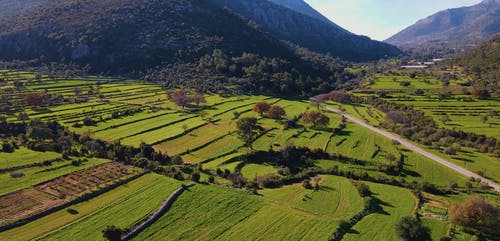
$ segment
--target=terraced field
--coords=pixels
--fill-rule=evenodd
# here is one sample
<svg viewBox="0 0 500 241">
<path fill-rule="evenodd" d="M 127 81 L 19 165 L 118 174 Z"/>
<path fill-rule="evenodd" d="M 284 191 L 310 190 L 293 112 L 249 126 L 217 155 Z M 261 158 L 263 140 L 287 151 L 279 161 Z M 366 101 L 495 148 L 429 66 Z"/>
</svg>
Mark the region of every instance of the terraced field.
<svg viewBox="0 0 500 241">
<path fill-rule="evenodd" d="M 20 227 L 3 232 L 0 232 L 0 239 L 5 240 L 54 240 L 67 239 L 67 232 L 72 232 L 71 236 L 77 240 L 104 240 L 100 232 L 95 230 L 101 230 L 108 225 L 118 225 L 121 227 L 127 227 L 156 209 L 163 200 L 172 192 L 180 186 L 180 182 L 154 174 L 148 174 L 127 184 L 89 200 L 72 206 L 68 208 L 54 213 Z M 70 212 L 67 210 L 74 210 L 77 212 Z"/>
<path fill-rule="evenodd" d="M 181 171 L 186 181 L 193 177 L 192 170 L 199 171 L 201 182 L 213 182 L 219 185 L 198 184 L 183 193 L 160 219 L 141 233 L 133 240 L 239 240 L 243 237 L 250 240 L 328 240 L 341 221 L 348 219 L 363 209 L 364 202 L 351 182 L 343 177 L 321 175 L 318 180 L 319 190 L 305 189 L 299 182 L 274 189 L 258 189 L 259 195 L 250 195 L 243 189 L 233 189 L 231 179 L 216 173 L 217 168 L 235 173 L 237 167 L 247 181 L 270 174 L 280 175 L 276 160 L 263 160 L 243 161 L 241 157 L 251 152 L 235 132 L 237 118 L 256 117 L 265 131 L 252 143 L 253 151 L 280 151 L 287 143 L 322 150 L 348 158 L 351 162 L 342 162 L 338 160 L 314 160 L 317 166 L 329 171 L 335 167 L 344 172 L 365 173 L 373 177 L 381 176 L 388 179 L 425 182 L 447 187 L 452 180 L 461 186 L 469 179 L 414 153 L 393 144 L 391 140 L 378 136 L 351 122 L 338 134 L 331 130 L 339 126 L 342 116 L 325 112 L 331 122 L 323 128 L 315 128 L 298 122 L 296 127 L 285 128 L 284 120 L 274 120 L 251 111 L 256 102 L 263 101 L 283 107 L 286 111 L 286 118 L 296 117 L 313 108 L 307 100 L 259 96 L 224 97 L 214 94 L 206 95 L 206 103 L 181 107 L 169 100 L 160 85 L 98 77 L 89 77 L 85 79 L 53 80 L 42 74 L 40 81 L 32 81 L 36 74 L 25 72 L 8 72 L 7 82 L 0 87 L 0 91 L 16 103 L 23 103 L 25 94 L 35 92 L 63 96 L 61 101 L 49 106 L 27 107 L 4 114 L 8 121 L 20 123 L 18 115 L 24 111 L 32 120 L 57 121 L 74 132 L 110 142 L 119 141 L 125 145 L 139 147 L 143 142 L 152 145 L 154 149 L 170 156 L 180 155 L 186 165 L 162 165 L 158 162 L 153 163 L 154 168 Z M 157 174 L 145 174 L 137 179 L 85 201 L 75 204 L 23 225 L 0 233 L 0 240 L 104 240 L 101 231 L 108 225 L 129 228 L 136 225 L 155 211 L 167 197 L 183 183 Z M 31 197 L 36 196 L 54 205 L 63 199 L 67 201 L 81 195 L 90 189 L 95 190 L 138 173 L 123 172 L 123 176 L 101 167 L 115 164 L 109 160 L 89 158 L 78 166 L 70 161 L 86 158 L 56 159 L 62 157 L 61 153 L 37 152 L 22 147 L 13 153 L 0 152 L 0 169 L 49 161 L 52 165 L 29 167 L 0 173 L 0 221 L 17 210 L 1 204 L 2 200 L 17 200 L 19 206 L 28 207 L 37 205 Z M 415 213 L 416 199 L 408 190 L 393 186 L 367 182 L 384 211 L 366 216 L 346 235 L 344 240 L 398 240 L 393 228 L 399 218 Z M 494 179 L 499 171 L 496 158 L 464 148 L 453 160 Z M 384 113 L 366 105 L 340 105 L 348 113 L 373 125 L 378 125 L 385 118 Z M 381 171 L 380 167 L 394 162 L 391 157 L 403 155 L 404 169 L 399 175 L 394 176 Z M 488 108 L 497 108 L 495 103 L 491 106 L 484 102 L 478 102 L 467 107 L 461 106 L 469 118 L 476 118 L 475 114 L 484 115 Z M 397 77 L 397 81 L 381 78 L 368 88 L 400 89 L 399 82 L 409 80 L 405 77 Z M 430 111 L 431 101 L 422 101 L 420 108 L 437 118 L 446 111 L 453 118 L 449 125 L 461 120 L 445 107 Z M 434 239 L 447 233 L 448 223 L 434 220 L 424 220 L 432 229 Z M 432 78 L 428 84 L 418 78 L 412 80 L 411 88 L 433 89 L 440 85 Z M 25 83 L 25 89 L 2 92 L 16 80 Z M 496 117 L 492 117 L 487 124 L 495 128 Z M 474 129 L 464 118 L 462 127 Z M 83 147 L 77 143 L 71 149 L 78 150 Z M 82 175 L 99 169 L 99 174 Z M 495 199 L 494 193 L 485 194 L 491 200 Z M 141 149 L 134 158 L 141 158 L 143 154 Z M 397 96 L 394 100 L 402 103 L 406 101 Z M 317 178 L 311 176 L 313 186 Z M 9 142 L 20 141 L 10 137 Z"/>
<path fill-rule="evenodd" d="M 168 240 L 172 239 L 179 240 L 232 240 L 244 237 L 253 240 L 257 239 L 268 240 L 326 240 L 331 234 L 328 230 L 334 230 L 338 222 L 324 216 L 285 205 L 279 205 L 264 195 L 264 199 L 254 196 L 250 196 L 230 190 L 226 190 L 210 186 L 194 186 L 191 190 L 180 196 L 169 212 L 154 224 L 139 235 L 135 240 Z M 320 198 L 324 199 L 328 197 L 327 192 L 347 202 L 346 205 L 352 205 L 349 210 L 354 210 L 362 206 L 362 201 L 360 197 L 353 196 L 348 189 L 337 192 L 327 189 L 326 183 L 325 191 L 312 199 Z M 336 215 L 333 209 L 319 200 L 307 205 L 312 209 L 316 208 L 331 215 Z M 348 215 L 352 211 L 347 211 L 339 206 L 338 211 Z M 325 183 L 339 180 L 328 176 Z M 349 184 L 346 180 L 343 184 Z"/>
<path fill-rule="evenodd" d="M 415 211 L 417 201 L 415 197 L 407 190 L 395 187 L 371 183 L 367 183 L 374 194 L 374 196 L 380 200 L 380 206 L 384 209 L 379 212 L 367 216 L 358 223 L 345 235 L 343 240 L 364 241 L 375 241 L 398 240 L 398 238 L 394 227 L 401 217 L 412 215 Z"/>
</svg>

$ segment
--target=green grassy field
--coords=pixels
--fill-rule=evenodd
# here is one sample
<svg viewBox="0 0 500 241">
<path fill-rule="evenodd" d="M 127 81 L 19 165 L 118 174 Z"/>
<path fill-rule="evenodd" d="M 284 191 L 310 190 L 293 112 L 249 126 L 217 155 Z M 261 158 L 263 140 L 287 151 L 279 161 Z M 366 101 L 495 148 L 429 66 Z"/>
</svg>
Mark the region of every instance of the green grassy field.
<svg viewBox="0 0 500 241">
<path fill-rule="evenodd" d="M 171 156 L 180 155 L 187 164 L 203 163 L 203 168 L 213 172 L 217 168 L 233 171 L 239 166 L 244 177 L 249 180 L 268 174 L 278 174 L 275 161 L 264 160 L 246 164 L 237 158 L 250 152 L 235 132 L 238 117 L 255 117 L 266 132 L 254 141 L 253 148 L 259 151 L 280 150 L 286 143 L 320 149 L 362 161 L 365 165 L 347 164 L 334 160 L 316 160 L 316 165 L 326 169 L 337 165 L 341 171 L 367 172 L 371 177 L 382 176 L 390 179 L 425 182 L 446 186 L 453 180 L 462 187 L 468 178 L 430 160 L 393 144 L 391 141 L 349 121 L 343 132 L 333 135 L 331 130 L 341 123 L 341 115 L 325 112 L 330 118 L 330 125 L 318 130 L 298 122 L 296 128 L 284 129 L 283 120 L 273 120 L 252 111 L 255 102 L 264 101 L 285 108 L 288 118 L 297 116 L 314 107 L 305 99 L 283 99 L 265 96 L 249 96 L 225 97 L 213 94 L 207 95 L 204 105 L 183 108 L 168 100 L 161 86 L 139 82 L 92 77 L 87 79 L 49 80 L 44 75 L 39 83 L 26 80 L 35 77 L 33 73 L 9 72 L 9 86 L 15 79 L 24 82 L 27 88 L 7 94 L 12 100 L 22 102 L 26 93 L 47 91 L 52 94 L 62 93 L 66 99 L 64 103 L 46 108 L 25 108 L 5 117 L 10 121 L 17 121 L 17 115 L 24 110 L 31 118 L 39 118 L 45 121 L 56 120 L 76 133 L 89 133 L 92 137 L 110 141 L 120 140 L 122 144 L 138 147 L 143 142 L 153 145 L 155 149 Z M 348 219 L 363 209 L 363 200 L 347 178 L 324 175 L 319 182 L 320 190 L 305 190 L 299 182 L 279 188 L 258 190 L 260 195 L 249 195 L 244 191 L 212 185 L 199 184 L 182 194 L 167 213 L 134 240 L 239 240 L 243 239 L 254 240 L 326 240 L 332 235 L 340 221 Z M 154 174 L 147 174 L 139 179 L 87 201 L 70 207 L 78 212 L 73 214 L 62 210 L 20 227 L 0 233 L 0 240 L 103 240 L 101 232 L 108 224 L 124 228 L 136 223 L 158 208 L 162 201 L 180 186 L 181 182 Z M 497 136 L 498 117 L 492 117 L 485 123 L 478 123 L 480 116 L 500 107 L 497 100 L 464 102 L 459 99 L 436 102 L 437 94 L 432 90 L 443 87 L 435 78 L 428 78 L 428 84 L 419 77 L 414 79 L 404 76 L 388 76 L 376 75 L 375 84 L 365 87 L 388 91 L 392 97 L 387 100 L 413 105 L 438 120 L 445 112 L 453 120 L 441 126 Z M 398 240 L 393 226 L 403 216 L 412 215 L 415 211 L 416 199 L 408 190 L 386 185 L 368 183 L 384 211 L 366 216 L 346 235 L 344 240 Z M 109 161 L 89 157 L 89 162 L 77 167 L 69 165 L 70 161 L 55 162 L 52 166 L 21 169 L 25 176 L 20 178 L 12 178 L 9 173 L 0 174 L 0 195 L 32 186 L 54 178 Z M 500 166 L 492 156 L 464 148 L 450 161 L 475 171 L 483 171 L 487 177 L 497 180 Z M 0 153 L 0 168 L 28 164 L 61 157 L 58 153 L 41 153 L 22 148 L 12 153 Z M 385 118 L 384 113 L 368 105 L 343 105 L 328 103 L 374 126 L 378 126 Z M 391 176 L 378 170 L 379 165 L 391 164 L 389 155 L 399 156 L 400 152 L 404 157 L 404 169 L 399 176 Z M 448 231 L 448 223 L 424 218 L 424 223 L 432 228 L 433 239 L 438 239 Z M 463 200 L 467 195 L 461 194 L 434 197 L 447 207 L 454 202 Z M 78 127 L 74 123 L 82 123 L 88 116 L 97 122 L 93 125 Z M 142 111 L 113 118 L 112 113 L 128 111 L 138 108 Z M 227 186 L 231 186 L 231 180 L 216 176 L 214 182 Z M 431 91 L 426 96 L 419 96 L 412 94 L 416 88 Z M 483 193 L 487 199 L 498 203 L 498 195 Z M 471 236 L 461 232 L 455 240 L 470 240 Z M 208 171 L 201 174 L 201 181 L 208 181 Z M 400 86 L 400 81 L 411 81 L 410 87 Z M 81 89 L 80 97 L 76 97 L 75 88 Z M 85 99 L 89 102 L 77 103 Z"/>
<path fill-rule="evenodd" d="M 64 226 L 98 212 L 115 203 L 121 202 L 148 189 L 165 188 L 162 192 L 176 189 L 176 182 L 155 174 L 148 174 L 135 180 L 90 200 L 74 205 L 66 209 L 59 211 L 27 224 L 4 232 L 0 232 L 0 240 L 10 240 L 15 241 L 30 240 L 56 230 Z M 79 213 L 73 214 L 69 213 L 68 209 L 76 210 Z M 172 183 L 172 185 L 163 186 L 168 183 Z"/>
<path fill-rule="evenodd" d="M 398 240 L 395 228 L 396 223 L 404 216 L 411 216 L 415 210 L 417 200 L 408 190 L 390 186 L 371 183 L 367 183 L 376 198 L 380 200 L 380 205 L 383 209 L 383 211 L 366 216 L 359 222 L 345 235 L 343 240 L 350 241 L 348 240 L 362 241 L 366 240 L 375 241 Z"/>
<path fill-rule="evenodd" d="M 336 220 L 341 220 L 349 218 L 363 209 L 363 200 L 359 195 L 357 191 L 347 178 L 333 176 L 321 176 L 320 187 L 319 191 L 310 190 L 303 188 L 301 184 L 295 184 L 276 189 L 267 189 L 260 191 L 264 198 L 271 200 L 281 205 L 288 206 L 302 210 L 304 210 L 322 215 L 326 215 Z"/>
<path fill-rule="evenodd" d="M 25 165 L 42 162 L 48 160 L 52 160 L 61 157 L 61 154 L 53 152 L 39 152 L 33 151 L 23 147 L 20 148 L 11 153 L 0 152 L 0 168 L 6 168 Z"/>
<path fill-rule="evenodd" d="M 408 76 L 400 76 L 396 75 L 392 76 L 384 75 L 375 75 L 374 79 L 374 84 L 367 84 L 366 87 L 374 89 L 405 89 L 409 88 L 418 89 L 433 89 L 442 87 L 442 84 L 432 76 L 411 78 Z M 399 85 L 400 83 L 405 81 L 412 83 L 407 87 Z"/>
<path fill-rule="evenodd" d="M 23 173 L 24 176 L 17 178 L 11 177 L 10 173 L 6 173 L 0 174 L 0 181 L 2 184 L 0 187 L 0 195 L 22 189 L 27 188 L 63 175 L 71 173 L 76 171 L 85 169 L 101 164 L 105 163 L 110 162 L 109 160 L 93 158 L 87 160 L 89 161 L 77 166 L 73 166 L 69 161 L 63 162 L 57 162 L 50 166 L 35 167 L 19 170 L 15 172 L 19 173 Z"/>
<path fill-rule="evenodd" d="M 243 238 L 251 240 L 323 240 L 328 238 L 331 230 L 335 229 L 337 222 L 325 217 L 314 215 L 310 213 L 273 204 L 268 204 L 258 197 L 210 186 L 195 186 L 180 196 L 168 213 L 155 223 L 137 236 L 134 240 L 234 240 Z"/>
<path fill-rule="evenodd" d="M 104 240 L 100 231 L 109 225 L 114 225 L 124 228 L 129 226 L 140 220 L 155 211 L 166 198 L 175 190 L 179 188 L 181 183 L 175 180 L 156 175 L 150 175 L 139 179 L 121 188 L 105 194 L 87 202 L 75 205 L 76 210 L 81 210 L 86 213 L 73 221 L 65 224 L 66 220 L 62 217 L 67 215 L 65 210 L 58 213 L 53 214 L 53 216 L 47 216 L 47 218 L 57 218 L 61 223 L 55 224 L 61 227 L 52 231 L 34 240 L 66 240 L 70 239 L 77 240 Z M 104 207 L 101 202 L 108 203 Z M 40 230 L 47 232 L 49 228 L 44 230 Z"/>
</svg>

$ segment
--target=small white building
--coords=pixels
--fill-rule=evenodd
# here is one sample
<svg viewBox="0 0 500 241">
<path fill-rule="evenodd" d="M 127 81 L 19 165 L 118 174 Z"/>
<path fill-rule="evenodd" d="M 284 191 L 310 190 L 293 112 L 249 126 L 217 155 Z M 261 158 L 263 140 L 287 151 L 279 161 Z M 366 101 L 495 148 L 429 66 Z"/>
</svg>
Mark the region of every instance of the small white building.
<svg viewBox="0 0 500 241">
<path fill-rule="evenodd" d="M 400 69 L 424 69 L 428 67 L 427 65 L 405 65 L 400 67 L 402 68 Z"/>
</svg>

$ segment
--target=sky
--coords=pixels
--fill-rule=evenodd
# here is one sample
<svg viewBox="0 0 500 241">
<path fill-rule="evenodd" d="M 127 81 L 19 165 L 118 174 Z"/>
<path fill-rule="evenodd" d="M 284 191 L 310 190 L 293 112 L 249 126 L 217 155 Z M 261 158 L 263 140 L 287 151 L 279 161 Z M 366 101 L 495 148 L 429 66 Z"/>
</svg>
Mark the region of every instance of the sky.
<svg viewBox="0 0 500 241">
<path fill-rule="evenodd" d="M 377 40 L 384 40 L 388 38 L 419 20 L 445 9 L 475 5 L 483 0 L 304 0 L 318 11 L 331 20 L 342 27 L 356 34 L 365 35 Z"/>
</svg>

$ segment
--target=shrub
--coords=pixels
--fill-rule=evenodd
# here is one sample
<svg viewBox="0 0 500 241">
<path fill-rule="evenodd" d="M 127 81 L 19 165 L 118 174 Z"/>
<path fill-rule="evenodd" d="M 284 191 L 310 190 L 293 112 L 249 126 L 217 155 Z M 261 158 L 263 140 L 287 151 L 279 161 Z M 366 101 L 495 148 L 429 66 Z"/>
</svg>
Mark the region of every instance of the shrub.
<svg viewBox="0 0 500 241">
<path fill-rule="evenodd" d="M 430 229 L 427 227 L 423 226 L 419 220 L 413 217 L 403 217 L 396 226 L 396 231 L 399 236 L 400 237 L 405 241 L 424 241 L 431 240 L 430 233 Z"/>
<path fill-rule="evenodd" d="M 352 181 L 352 184 L 355 186 L 359 193 L 361 197 L 366 197 L 371 195 L 371 191 L 368 185 L 362 182 L 354 181 Z"/>
<path fill-rule="evenodd" d="M 108 226 L 102 231 L 103 235 L 103 237 L 110 241 L 120 241 L 121 239 L 122 234 L 124 233 L 123 230 L 113 225 L 112 226 Z"/>
<path fill-rule="evenodd" d="M 12 173 L 9 175 L 13 178 L 20 178 L 26 175 L 23 173 Z"/>
<path fill-rule="evenodd" d="M 455 148 L 451 147 L 447 147 L 446 149 L 445 147 L 444 153 L 448 155 L 456 155 L 457 150 Z"/>
<path fill-rule="evenodd" d="M 407 87 L 411 85 L 412 84 L 408 81 L 403 81 L 399 83 L 400 86 Z"/>
<path fill-rule="evenodd" d="M 198 172 L 193 172 L 191 176 L 191 181 L 198 182 L 199 182 L 200 178 L 200 173 Z"/>
<path fill-rule="evenodd" d="M 7 142 L 3 142 L 2 145 L 2 152 L 10 153 L 14 152 L 14 148 L 12 144 L 11 146 L 11 144 Z"/>
<path fill-rule="evenodd" d="M 310 179 L 306 179 L 302 181 L 302 186 L 306 189 L 312 189 L 313 187 L 311 184 Z"/>
</svg>

